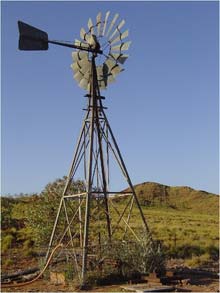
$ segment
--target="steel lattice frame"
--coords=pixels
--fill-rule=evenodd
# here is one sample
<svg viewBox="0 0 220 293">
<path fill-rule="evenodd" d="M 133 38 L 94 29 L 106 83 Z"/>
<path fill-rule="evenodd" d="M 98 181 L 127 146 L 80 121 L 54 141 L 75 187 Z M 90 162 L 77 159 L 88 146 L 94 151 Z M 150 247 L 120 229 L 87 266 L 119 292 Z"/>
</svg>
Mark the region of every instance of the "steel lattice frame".
<svg viewBox="0 0 220 293">
<path fill-rule="evenodd" d="M 124 231 L 120 240 L 124 240 L 127 234 L 132 235 L 135 241 L 140 241 L 141 237 L 130 224 L 130 221 L 134 204 L 137 206 L 145 231 L 145 237 L 152 241 L 148 226 L 127 170 L 103 107 L 102 101 L 97 80 L 96 66 L 95 63 L 96 54 L 93 54 L 92 61 L 92 85 L 91 90 L 88 96 L 88 106 L 73 158 L 69 173 L 60 203 L 49 244 L 47 256 L 49 256 L 51 249 L 58 243 L 65 243 L 65 248 L 71 247 L 72 251 L 72 255 L 74 259 L 80 282 L 83 286 L 85 282 L 88 263 L 88 256 L 93 240 L 94 246 L 102 243 L 104 246 L 104 241 L 112 242 L 117 230 L 122 230 L 122 222 Z M 111 191 L 108 189 L 109 157 L 109 152 L 112 153 L 129 187 L 129 191 Z M 84 178 L 86 185 L 86 191 L 74 194 L 68 194 L 68 188 L 75 175 L 81 163 L 84 169 Z M 102 219 L 101 224 L 106 227 L 103 238 L 100 232 L 95 235 L 91 230 L 92 221 L 94 222 L 93 216 L 98 209 L 105 215 L 105 220 Z M 61 212 L 65 214 L 65 229 L 61 235 L 56 235 L 56 231 Z M 114 199 L 121 196 L 128 199 L 122 211 L 118 209 Z M 74 201 L 75 205 L 70 216 L 67 210 L 68 201 Z M 117 221 L 113 225 L 111 214 L 112 210 L 117 217 Z M 98 222 L 96 218 L 94 226 L 98 227 Z M 92 202 L 99 202 L 94 206 Z M 84 211 L 81 210 L 84 205 Z"/>
</svg>

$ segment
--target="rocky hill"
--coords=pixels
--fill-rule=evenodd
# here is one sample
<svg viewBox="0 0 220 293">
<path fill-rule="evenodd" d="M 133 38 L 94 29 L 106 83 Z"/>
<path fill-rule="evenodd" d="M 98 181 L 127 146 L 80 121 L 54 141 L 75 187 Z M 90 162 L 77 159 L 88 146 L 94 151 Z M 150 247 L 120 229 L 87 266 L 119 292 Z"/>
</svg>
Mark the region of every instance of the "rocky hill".
<svg viewBox="0 0 220 293">
<path fill-rule="evenodd" d="M 145 182 L 140 184 L 135 185 L 136 192 L 141 204 L 145 206 L 156 206 L 165 205 L 174 209 L 186 209 L 198 212 L 210 214 L 214 214 L 218 213 L 219 209 L 219 196 L 215 194 L 209 193 L 205 191 L 200 190 L 196 190 L 192 188 L 185 186 L 175 186 L 173 187 L 152 182 Z"/>
</svg>

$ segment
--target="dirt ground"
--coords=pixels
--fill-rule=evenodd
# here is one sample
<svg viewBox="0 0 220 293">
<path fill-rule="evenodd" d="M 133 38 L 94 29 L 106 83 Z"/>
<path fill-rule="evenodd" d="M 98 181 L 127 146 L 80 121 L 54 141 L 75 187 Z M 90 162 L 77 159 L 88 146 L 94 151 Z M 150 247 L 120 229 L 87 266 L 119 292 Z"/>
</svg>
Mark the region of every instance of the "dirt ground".
<svg viewBox="0 0 220 293">
<path fill-rule="evenodd" d="M 51 282 L 42 278 L 31 284 L 21 287 L 2 288 L 1 292 L 80 292 L 76 285 L 71 284 L 61 285 L 54 285 L 50 283 Z M 218 278 L 206 277 L 201 278 L 197 276 L 193 276 L 189 279 L 185 279 L 187 280 L 185 283 L 176 285 L 176 292 L 219 292 L 219 282 Z M 118 285 L 104 286 L 94 287 L 87 290 L 87 292 L 133 292 L 128 290 L 123 289 L 122 287 L 129 284 L 116 284 Z M 145 284 L 141 284 L 147 288 L 149 284 Z"/>
<path fill-rule="evenodd" d="M 192 270 L 192 274 L 190 273 L 190 269 L 188 269 L 186 275 L 183 274 L 179 281 L 167 285 L 177 288 L 169 292 L 220 292 L 219 283 L 219 279 L 217 274 L 203 275 L 194 273 L 196 272 Z M 20 287 L 18 286 L 5 288 L 3 287 L 1 288 L 1 292 L 79 292 L 80 291 L 76 284 L 69 282 L 64 285 L 55 285 L 50 282 L 49 277 L 48 271 L 44 276 L 33 283 L 25 286 Z M 7 273 L 11 273 L 26 268 L 30 268 L 38 266 L 38 263 L 36 259 L 31 258 L 23 259 L 25 258 L 20 259 L 16 255 L 14 265 L 9 268 L 2 266 L 2 274 Z M 122 287 L 130 285 L 129 283 L 123 283 L 119 284 L 105 286 L 95 286 L 87 290 L 87 292 L 133 292 L 122 288 Z M 184 263 L 179 260 L 172 260 L 167 263 L 167 269 L 174 272 L 179 270 L 181 266 L 184 267 Z M 218 272 L 218 264 L 213 264 L 210 270 L 206 268 L 207 271 Z M 146 288 L 150 286 L 148 282 L 142 284 Z"/>
<path fill-rule="evenodd" d="M 50 282 L 43 280 L 39 280 L 32 284 L 24 287 L 2 288 L 1 292 L 76 292 L 80 291 L 78 290 L 74 287 L 70 285 L 52 285 L 48 283 Z M 219 283 L 216 279 L 216 281 L 208 281 L 208 284 L 204 285 L 196 284 L 198 285 L 187 285 L 183 287 L 177 287 L 176 292 L 209 292 L 219 292 Z M 124 292 L 129 290 L 122 289 L 121 286 L 117 285 L 112 285 L 110 286 L 95 287 L 91 290 L 88 291 L 91 292 Z M 128 291 L 131 292 L 133 291 Z"/>
</svg>

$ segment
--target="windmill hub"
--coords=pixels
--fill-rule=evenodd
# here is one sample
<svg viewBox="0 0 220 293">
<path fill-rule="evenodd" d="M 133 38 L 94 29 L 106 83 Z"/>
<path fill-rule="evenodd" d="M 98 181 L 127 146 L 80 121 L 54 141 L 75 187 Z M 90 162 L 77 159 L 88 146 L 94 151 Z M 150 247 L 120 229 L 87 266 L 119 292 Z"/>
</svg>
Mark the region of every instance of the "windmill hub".
<svg viewBox="0 0 220 293">
<path fill-rule="evenodd" d="M 96 37 L 96 35 L 92 34 L 89 36 L 88 43 L 92 49 L 96 50 L 94 51 L 99 51 L 100 49 L 100 45 Z"/>
</svg>

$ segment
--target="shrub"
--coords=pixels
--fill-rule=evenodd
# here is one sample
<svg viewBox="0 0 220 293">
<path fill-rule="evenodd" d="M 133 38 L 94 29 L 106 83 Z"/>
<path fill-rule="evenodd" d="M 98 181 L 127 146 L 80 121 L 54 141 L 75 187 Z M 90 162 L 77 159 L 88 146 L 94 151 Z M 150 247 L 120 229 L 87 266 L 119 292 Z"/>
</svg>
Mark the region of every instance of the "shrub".
<svg viewBox="0 0 220 293">
<path fill-rule="evenodd" d="M 199 256 L 205 253 L 206 251 L 207 250 L 203 247 L 195 245 L 186 244 L 184 245 L 175 247 L 167 248 L 166 247 L 166 252 L 167 256 L 174 258 L 189 258 L 193 256 Z"/>
<path fill-rule="evenodd" d="M 194 268 L 203 266 L 209 263 L 210 261 L 210 255 L 207 253 L 206 253 L 199 256 L 194 256 L 190 259 L 186 260 L 186 264 L 191 267 Z"/>
<path fill-rule="evenodd" d="M 13 265 L 13 260 L 11 259 L 6 259 L 3 263 L 5 267 L 9 267 L 9 266 Z"/>
<path fill-rule="evenodd" d="M 36 254 L 34 250 L 35 249 L 30 248 L 28 250 L 27 248 L 24 252 L 24 256 L 31 257 L 37 256 L 36 255 Z"/>
<path fill-rule="evenodd" d="M 65 270 L 65 279 L 69 280 L 73 280 L 74 272 L 74 265 L 73 267 L 72 263 L 68 263 Z"/>
<path fill-rule="evenodd" d="M 3 253 L 4 253 L 11 247 L 12 243 L 12 242 L 14 238 L 11 234 L 7 234 L 9 235 L 4 236 L 2 240 L 1 248 Z"/>
<path fill-rule="evenodd" d="M 26 250 L 27 250 L 33 247 L 34 243 L 34 241 L 30 239 L 28 239 L 24 241 L 23 245 L 23 249 Z"/>
<path fill-rule="evenodd" d="M 101 258 L 96 262 L 95 268 L 99 270 L 99 272 L 93 270 L 91 266 L 90 270 L 87 276 L 87 282 L 90 284 L 105 284 L 112 283 L 112 281 L 117 282 L 124 280 L 137 279 L 143 274 L 146 274 L 155 271 L 161 274 L 166 270 L 164 270 L 165 264 L 165 260 L 164 256 L 161 251 L 160 245 L 157 243 L 143 241 L 141 242 L 125 242 L 116 242 L 108 244 L 104 247 L 102 247 Z"/>
<path fill-rule="evenodd" d="M 211 246 L 208 246 L 206 250 L 207 250 L 207 252 L 212 260 L 217 261 L 219 258 L 219 248 L 213 245 L 209 245 Z"/>
</svg>

